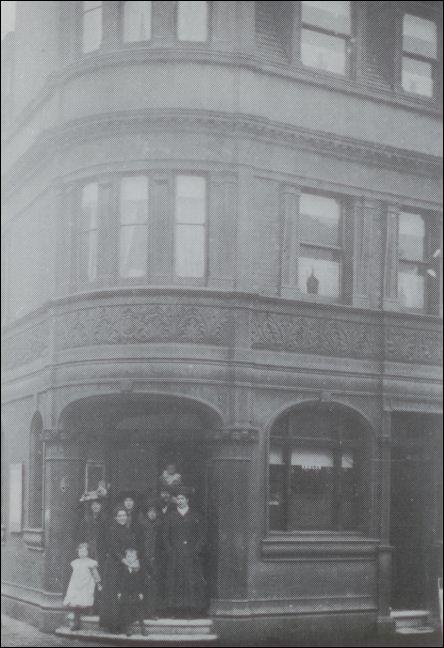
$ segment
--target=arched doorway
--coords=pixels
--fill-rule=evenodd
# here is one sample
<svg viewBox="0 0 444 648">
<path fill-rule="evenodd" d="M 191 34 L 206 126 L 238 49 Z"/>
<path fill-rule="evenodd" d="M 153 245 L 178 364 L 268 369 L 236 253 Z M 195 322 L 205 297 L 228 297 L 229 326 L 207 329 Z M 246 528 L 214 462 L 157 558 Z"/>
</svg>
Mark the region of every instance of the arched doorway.
<svg viewBox="0 0 444 648">
<path fill-rule="evenodd" d="M 184 485 L 192 489 L 191 503 L 193 508 L 201 514 L 206 528 L 214 528 L 214 524 L 210 517 L 212 513 L 208 508 L 208 493 L 207 466 L 210 454 L 212 432 L 221 426 L 221 416 L 206 404 L 183 397 L 160 394 L 121 394 L 91 397 L 74 402 L 64 410 L 61 421 L 64 437 L 74 442 L 77 448 L 78 464 L 77 502 L 85 491 L 95 491 L 100 481 L 104 481 L 108 486 L 107 506 L 109 514 L 114 504 L 121 501 L 123 494 L 131 490 L 139 503 L 159 495 L 160 487 L 159 477 L 168 463 L 174 463 L 182 476 Z M 207 580 L 210 580 L 209 571 L 211 548 L 207 547 L 205 559 Z M 83 504 L 71 513 L 74 517 L 80 515 Z"/>
</svg>

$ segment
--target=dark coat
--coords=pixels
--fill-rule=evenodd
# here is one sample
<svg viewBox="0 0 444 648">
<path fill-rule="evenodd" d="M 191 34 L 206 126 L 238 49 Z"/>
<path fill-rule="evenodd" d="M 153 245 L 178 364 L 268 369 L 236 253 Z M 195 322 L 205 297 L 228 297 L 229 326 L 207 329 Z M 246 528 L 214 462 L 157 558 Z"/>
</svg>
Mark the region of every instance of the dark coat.
<svg viewBox="0 0 444 648">
<path fill-rule="evenodd" d="M 168 558 L 166 580 L 166 603 L 168 608 L 192 608 L 203 609 L 206 604 L 206 585 L 202 574 L 201 553 L 204 546 L 204 530 L 199 516 L 194 512 L 189 510 L 184 517 L 176 510 L 170 513 L 165 519 L 163 527 L 163 536 Z"/>
<path fill-rule="evenodd" d="M 83 519 L 80 522 L 77 534 L 77 543 L 84 542 L 88 542 L 89 553 L 89 557 L 97 561 L 99 566 L 99 572 L 102 578 L 106 556 L 107 546 L 107 539 L 109 522 L 104 514 L 100 512 L 95 518 L 91 512 L 87 512 Z"/>
<path fill-rule="evenodd" d="M 161 578 L 165 579 L 166 571 L 162 574 L 162 547 L 163 543 L 162 536 L 162 524 L 160 520 L 151 521 L 147 516 L 141 515 L 139 518 L 139 524 L 142 531 L 142 558 L 145 582 L 144 601 L 144 607 L 147 617 L 152 617 L 158 608 L 162 607 L 162 602 L 160 596 L 161 589 L 160 584 Z"/>
<path fill-rule="evenodd" d="M 100 623 L 103 627 L 112 628 L 117 625 L 119 617 L 119 607 L 118 594 L 119 590 L 121 573 L 123 565 L 122 561 L 125 556 L 125 549 L 132 547 L 137 548 L 137 544 L 135 534 L 125 526 L 118 524 L 114 519 L 109 530 L 108 548 L 104 571 L 103 582 L 103 590 L 101 600 Z"/>
<path fill-rule="evenodd" d="M 130 570 L 126 565 L 122 565 L 120 572 L 118 591 L 124 597 L 128 597 L 130 598 L 144 594 L 144 577 L 142 567 L 136 570 Z"/>
</svg>

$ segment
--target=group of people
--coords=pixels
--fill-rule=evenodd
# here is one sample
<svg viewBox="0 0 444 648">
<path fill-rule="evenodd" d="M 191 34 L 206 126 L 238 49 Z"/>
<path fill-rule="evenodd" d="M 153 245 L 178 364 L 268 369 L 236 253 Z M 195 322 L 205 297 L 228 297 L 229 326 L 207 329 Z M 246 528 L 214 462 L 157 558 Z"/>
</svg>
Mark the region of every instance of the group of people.
<svg viewBox="0 0 444 648">
<path fill-rule="evenodd" d="M 169 464 L 159 479 L 159 497 L 145 497 L 140 505 L 134 493 L 122 493 L 110 516 L 107 512 L 106 488 L 82 497 L 87 508 L 76 533 L 77 558 L 71 562 L 72 572 L 64 602 L 75 614 L 71 630 L 79 630 L 81 616 L 91 607 L 99 613 L 100 625 L 109 632 L 116 633 L 125 632 L 130 637 L 133 622 L 137 620 L 144 636 L 144 619 L 155 619 L 160 616 L 177 618 L 201 616 L 206 606 L 206 587 L 202 567 L 202 554 L 205 543 L 204 530 L 200 517 L 190 506 L 190 497 L 193 490 L 184 486 L 174 464 Z"/>
</svg>

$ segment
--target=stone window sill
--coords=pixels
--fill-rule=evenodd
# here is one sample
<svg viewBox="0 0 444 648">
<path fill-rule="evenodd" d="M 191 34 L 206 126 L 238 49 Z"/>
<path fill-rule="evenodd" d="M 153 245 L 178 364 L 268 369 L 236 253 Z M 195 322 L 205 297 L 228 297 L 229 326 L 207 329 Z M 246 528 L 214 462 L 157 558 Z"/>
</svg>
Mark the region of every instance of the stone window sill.
<svg viewBox="0 0 444 648">
<path fill-rule="evenodd" d="M 312 533 L 306 534 L 277 533 L 271 534 L 262 540 L 261 547 L 261 557 L 266 560 L 286 560 L 323 559 L 360 556 L 376 557 L 380 540 L 353 533 L 336 533 L 316 534 Z"/>
</svg>

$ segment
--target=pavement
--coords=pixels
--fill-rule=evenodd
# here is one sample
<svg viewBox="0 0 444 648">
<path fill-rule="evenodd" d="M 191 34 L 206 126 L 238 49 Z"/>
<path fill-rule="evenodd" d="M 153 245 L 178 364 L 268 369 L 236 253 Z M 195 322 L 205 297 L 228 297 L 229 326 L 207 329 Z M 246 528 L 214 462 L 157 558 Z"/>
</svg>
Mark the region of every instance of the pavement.
<svg viewBox="0 0 444 648">
<path fill-rule="evenodd" d="M 18 647 L 29 648 L 39 647 L 46 648 L 110 648 L 111 644 L 98 643 L 87 641 L 79 641 L 59 638 L 52 635 L 42 633 L 30 625 L 12 619 L 2 614 L 1 623 L 1 648 L 8 648 Z M 390 640 L 366 640 L 349 643 L 341 643 L 335 644 L 343 648 L 415 648 L 433 648 L 442 646 L 442 639 L 440 635 L 435 635 L 430 637 L 426 636 L 415 638 L 396 637 Z M 294 647 L 296 645 L 293 640 L 291 643 L 281 643 L 267 644 L 272 648 L 288 646 Z M 309 644 L 309 648 L 315 647 L 317 645 L 326 647 L 325 642 L 318 644 L 315 641 Z"/>
</svg>

